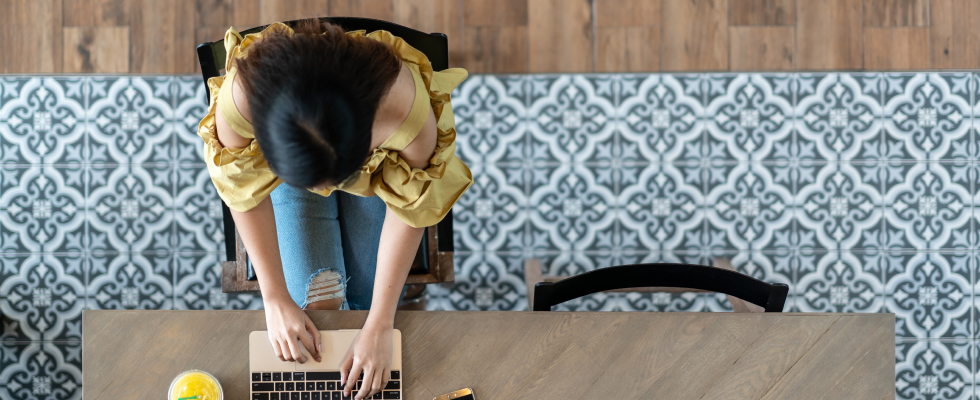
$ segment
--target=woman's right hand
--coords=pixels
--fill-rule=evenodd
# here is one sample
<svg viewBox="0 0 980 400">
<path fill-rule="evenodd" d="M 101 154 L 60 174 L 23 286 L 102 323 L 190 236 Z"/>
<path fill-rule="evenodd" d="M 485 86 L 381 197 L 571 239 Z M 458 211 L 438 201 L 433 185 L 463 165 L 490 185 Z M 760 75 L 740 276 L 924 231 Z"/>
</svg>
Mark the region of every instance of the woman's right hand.
<svg viewBox="0 0 980 400">
<path fill-rule="evenodd" d="M 300 346 L 305 347 L 307 351 L 317 362 L 321 361 L 320 353 L 322 345 L 319 331 L 308 316 L 292 299 L 288 297 L 279 300 L 265 299 L 265 312 L 269 339 L 276 355 L 283 361 L 295 361 L 302 364 L 309 360 L 303 353 Z"/>
</svg>

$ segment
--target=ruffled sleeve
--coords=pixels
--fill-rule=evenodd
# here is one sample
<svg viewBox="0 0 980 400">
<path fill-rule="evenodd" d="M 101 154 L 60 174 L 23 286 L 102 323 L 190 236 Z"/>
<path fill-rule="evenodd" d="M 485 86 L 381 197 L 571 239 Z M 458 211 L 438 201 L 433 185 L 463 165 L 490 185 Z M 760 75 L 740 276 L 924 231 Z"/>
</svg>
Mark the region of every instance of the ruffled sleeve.
<svg viewBox="0 0 980 400">
<path fill-rule="evenodd" d="M 389 32 L 381 30 L 369 33 L 365 36 L 389 44 L 404 60 L 418 65 L 420 74 L 429 96 L 429 101 L 437 122 L 437 141 L 436 148 L 427 168 L 423 169 L 413 168 L 402 158 L 397 150 L 382 148 L 375 149 L 362 169 L 362 175 L 370 174 L 370 192 L 380 197 L 401 220 L 413 227 L 433 226 L 442 220 L 460 197 L 473 183 L 471 171 L 455 154 L 455 125 L 450 98 L 452 92 L 467 76 L 467 71 L 458 67 L 437 72 L 432 70 L 431 64 L 426 56 Z M 355 193 L 367 183 L 360 179 L 356 179 L 338 189 Z M 349 34 L 362 35 L 364 31 L 356 31 Z"/>
<path fill-rule="evenodd" d="M 216 129 L 216 111 L 219 104 L 219 96 L 225 76 L 211 77 L 207 82 L 210 92 L 210 99 L 207 113 L 199 124 L 198 135 L 204 140 L 203 153 L 209 174 L 219 196 L 231 209 L 242 212 L 252 209 L 268 196 L 282 182 L 272 171 L 254 139 L 244 148 L 236 149 L 223 147 L 218 140 Z M 226 32 L 224 42 L 227 54 L 226 65 L 230 65 L 232 58 L 238 56 L 243 39 L 233 27 Z M 236 132 L 247 139 L 255 136 L 251 132 Z M 254 35 L 260 35 L 260 33 L 246 35 L 250 41 L 255 39 Z M 224 95 L 230 94 L 230 90 L 226 90 Z M 221 101 L 231 101 L 230 97 Z"/>
</svg>

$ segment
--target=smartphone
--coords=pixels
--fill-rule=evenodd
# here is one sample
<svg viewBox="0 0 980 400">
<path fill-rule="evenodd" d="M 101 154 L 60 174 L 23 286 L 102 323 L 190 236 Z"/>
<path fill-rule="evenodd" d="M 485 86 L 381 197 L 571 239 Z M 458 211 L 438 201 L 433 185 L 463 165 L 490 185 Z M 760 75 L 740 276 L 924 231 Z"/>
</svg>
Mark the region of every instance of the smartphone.
<svg viewBox="0 0 980 400">
<path fill-rule="evenodd" d="M 466 388 L 438 396 L 432 400 L 475 400 L 475 397 L 473 393 L 471 388 Z"/>
</svg>

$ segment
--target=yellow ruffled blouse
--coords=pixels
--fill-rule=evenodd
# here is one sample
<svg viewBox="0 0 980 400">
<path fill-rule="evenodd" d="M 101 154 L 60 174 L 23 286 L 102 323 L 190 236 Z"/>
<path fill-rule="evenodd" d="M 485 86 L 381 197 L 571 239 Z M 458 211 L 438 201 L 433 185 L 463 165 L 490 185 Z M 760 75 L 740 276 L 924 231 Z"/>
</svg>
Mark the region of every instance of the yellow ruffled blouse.
<svg viewBox="0 0 980 400">
<path fill-rule="evenodd" d="M 360 30 L 346 33 L 351 36 L 368 38 L 388 44 L 401 58 L 412 72 L 416 88 L 416 97 L 406 121 L 383 143 L 372 151 L 360 171 L 336 186 L 312 192 L 328 197 L 335 189 L 360 196 L 379 196 L 398 217 L 412 227 L 432 226 L 442 220 L 453 205 L 473 182 L 471 171 L 455 154 L 455 124 L 450 101 L 451 92 L 467 77 L 467 71 L 458 67 L 436 72 L 425 55 L 388 31 L 380 30 L 369 33 Z M 220 197 L 232 209 L 242 212 L 252 209 L 267 197 L 282 181 L 271 170 L 255 140 L 242 149 L 224 148 L 217 139 L 215 116 L 218 107 L 234 131 L 245 138 L 254 139 L 253 127 L 239 112 L 232 98 L 232 85 L 221 85 L 227 79 L 230 83 L 237 70 L 231 62 L 234 57 L 245 57 L 247 48 L 261 38 L 266 31 L 277 25 L 291 33 L 292 29 L 278 21 L 260 32 L 242 36 L 232 27 L 226 31 L 224 42 L 227 52 L 226 65 L 228 70 L 226 75 L 208 79 L 210 102 L 207 113 L 199 124 L 198 134 L 204 141 L 204 156 L 211 179 Z M 433 110 L 437 123 L 438 138 L 435 151 L 426 169 L 411 168 L 399 153 L 417 136 L 428 116 L 428 106 Z"/>
</svg>

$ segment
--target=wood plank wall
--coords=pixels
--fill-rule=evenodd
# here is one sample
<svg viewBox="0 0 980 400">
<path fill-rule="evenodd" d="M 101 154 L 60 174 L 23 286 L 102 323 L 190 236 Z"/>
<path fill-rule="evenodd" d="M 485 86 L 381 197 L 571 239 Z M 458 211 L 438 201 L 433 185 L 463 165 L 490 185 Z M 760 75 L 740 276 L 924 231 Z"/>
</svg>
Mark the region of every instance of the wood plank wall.
<svg viewBox="0 0 980 400">
<path fill-rule="evenodd" d="M 199 42 L 219 40 L 230 25 L 240 30 L 270 22 L 317 16 L 361 16 L 389 20 L 424 31 L 447 33 L 451 44 L 451 64 L 478 73 L 713 71 L 873 70 L 980 69 L 980 0 L 0 0 L 0 73 L 94 73 L 189 74 L 199 72 L 194 49 Z"/>
</svg>

